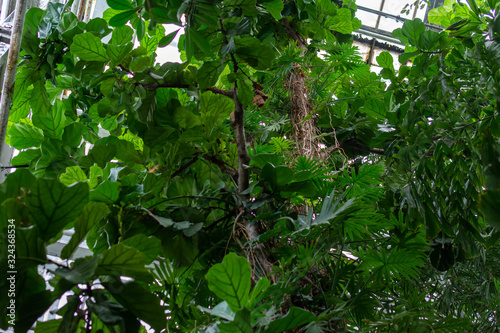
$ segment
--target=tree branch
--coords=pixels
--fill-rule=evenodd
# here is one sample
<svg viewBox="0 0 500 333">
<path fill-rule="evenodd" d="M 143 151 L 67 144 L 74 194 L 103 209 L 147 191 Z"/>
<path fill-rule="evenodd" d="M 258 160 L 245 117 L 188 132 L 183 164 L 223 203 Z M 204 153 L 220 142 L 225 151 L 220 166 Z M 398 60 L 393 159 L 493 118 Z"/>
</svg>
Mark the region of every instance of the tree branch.
<svg viewBox="0 0 500 333">
<path fill-rule="evenodd" d="M 136 82 L 135 85 L 141 86 L 147 89 L 169 88 L 178 88 L 185 89 L 190 87 L 191 85 L 188 84 L 174 83 L 165 82 L 161 83 L 144 83 Z M 210 87 L 202 90 L 209 91 L 215 94 L 219 94 L 230 98 L 233 98 L 232 92 L 221 89 L 213 87 Z"/>
<path fill-rule="evenodd" d="M 170 179 L 172 179 L 183 172 L 186 169 L 193 164 L 198 160 L 198 155 L 200 154 L 198 154 L 194 156 L 190 161 L 183 165 L 176 171 L 171 175 Z"/>
<path fill-rule="evenodd" d="M 291 26 L 287 20 L 286 18 L 282 18 L 281 22 L 282 21 L 286 31 L 289 36 L 290 37 L 295 41 L 296 41 L 298 46 L 305 52 L 306 49 L 307 51 L 307 45 L 303 39 L 298 35 L 296 33 L 291 27 Z"/>
<path fill-rule="evenodd" d="M 240 193 L 244 191 L 248 188 L 249 184 L 249 173 L 247 167 L 250 161 L 247 150 L 246 145 L 246 140 L 244 128 L 244 110 L 242 105 L 237 95 L 237 84 L 235 81 L 235 84 L 231 91 L 233 95 L 233 99 L 235 103 L 235 110 L 232 114 L 231 121 L 235 134 L 236 138 L 237 149 L 238 155 L 238 190 Z"/>
</svg>

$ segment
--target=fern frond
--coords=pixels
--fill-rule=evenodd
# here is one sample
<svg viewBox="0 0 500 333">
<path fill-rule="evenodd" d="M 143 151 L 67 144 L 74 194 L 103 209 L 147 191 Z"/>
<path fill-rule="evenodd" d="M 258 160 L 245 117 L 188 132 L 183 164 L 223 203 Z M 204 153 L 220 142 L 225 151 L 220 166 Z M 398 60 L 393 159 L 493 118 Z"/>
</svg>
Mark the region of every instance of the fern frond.
<svg viewBox="0 0 500 333">
<path fill-rule="evenodd" d="M 364 270 L 373 274 L 373 279 L 378 279 L 382 277 L 388 282 L 394 279 L 409 279 L 416 278 L 419 272 L 418 268 L 423 266 L 423 262 L 421 255 L 402 249 L 393 250 L 389 252 L 382 248 L 379 252 L 374 249 L 372 249 L 365 253 L 360 255 L 363 261 L 361 266 Z"/>
</svg>

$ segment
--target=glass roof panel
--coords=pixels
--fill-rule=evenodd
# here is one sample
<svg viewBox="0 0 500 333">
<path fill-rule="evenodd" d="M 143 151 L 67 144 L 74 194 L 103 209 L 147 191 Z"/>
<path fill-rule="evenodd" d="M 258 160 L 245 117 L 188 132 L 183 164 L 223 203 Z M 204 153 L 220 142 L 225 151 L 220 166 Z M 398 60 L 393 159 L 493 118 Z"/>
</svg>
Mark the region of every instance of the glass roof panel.
<svg viewBox="0 0 500 333">
<path fill-rule="evenodd" d="M 419 18 L 424 19 L 427 8 L 427 3 L 423 6 L 412 6 L 408 13 L 402 13 L 402 10 L 409 4 L 414 2 L 410 0 L 403 1 L 397 0 L 379 0 L 375 1 L 371 0 L 357 0 L 358 9 L 356 16 L 361 20 L 363 25 L 390 32 L 397 28 L 401 27 L 405 19 Z"/>
</svg>

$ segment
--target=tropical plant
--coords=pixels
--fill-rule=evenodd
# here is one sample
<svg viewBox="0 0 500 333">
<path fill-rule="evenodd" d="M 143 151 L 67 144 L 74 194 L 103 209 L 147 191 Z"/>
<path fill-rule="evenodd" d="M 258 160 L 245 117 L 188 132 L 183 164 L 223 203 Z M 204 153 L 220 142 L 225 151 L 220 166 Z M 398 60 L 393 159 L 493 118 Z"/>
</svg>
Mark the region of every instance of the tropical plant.
<svg viewBox="0 0 500 333">
<path fill-rule="evenodd" d="M 428 30 L 421 20 L 407 21 L 392 34 L 406 46 L 397 71 L 390 53 L 379 54 L 380 76 L 370 71 L 352 45 L 352 33 L 361 26 L 354 1 L 310 0 L 110 0 L 104 16 L 84 23 L 68 10 L 71 4 L 49 3 L 46 11 L 34 7 L 27 12 L 9 126 L 7 142 L 21 151 L 11 162 L 19 168 L 0 186 L 1 267 L 15 255 L 15 317 L 7 316 L 9 281 L 1 277 L 1 329 L 15 324 L 15 331 L 56 332 L 330 332 L 487 332 L 498 328 L 499 281 L 500 175 L 499 68 L 499 1 L 468 1 L 468 5 L 451 1 L 429 13 L 430 22 L 444 26 L 442 31 Z M 156 50 L 171 43 L 178 34 L 182 63 L 158 63 Z M 70 230 L 74 231 L 57 258 L 46 254 Z M 36 321 L 59 299 L 56 320 Z M 93 252 L 89 257 L 74 256 L 82 242 Z M 15 226 L 15 248 L 9 244 L 9 219 Z M 166 24 L 179 27 L 166 35 Z M 41 269 L 50 272 L 49 278 L 40 276 Z"/>
</svg>

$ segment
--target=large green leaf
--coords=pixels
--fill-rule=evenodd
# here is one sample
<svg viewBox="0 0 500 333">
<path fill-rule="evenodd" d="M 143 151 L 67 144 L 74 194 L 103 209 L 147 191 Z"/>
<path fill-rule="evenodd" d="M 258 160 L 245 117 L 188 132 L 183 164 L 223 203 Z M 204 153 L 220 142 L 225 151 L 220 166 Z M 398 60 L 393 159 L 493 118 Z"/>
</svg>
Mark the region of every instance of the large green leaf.
<svg viewBox="0 0 500 333">
<path fill-rule="evenodd" d="M 75 183 L 82 182 L 87 182 L 87 177 L 84 171 L 78 166 L 74 166 L 66 168 L 66 172 L 60 175 L 59 179 L 62 184 L 67 186 Z"/>
<path fill-rule="evenodd" d="M 71 186 L 67 187 L 58 181 L 53 179 L 38 179 L 32 187 L 27 203 L 30 214 L 30 221 L 37 225 L 40 231 L 41 238 L 47 241 L 59 233 L 65 227 L 76 219 L 81 213 L 89 198 L 89 191 L 87 183 L 78 183 Z"/>
<path fill-rule="evenodd" d="M 110 42 L 111 44 L 116 45 L 125 45 L 133 41 L 133 37 L 134 33 L 133 29 L 128 26 L 125 25 L 117 28 L 113 30 L 112 36 Z"/>
<path fill-rule="evenodd" d="M 479 209 L 485 218 L 486 222 L 495 228 L 500 229 L 500 190 L 499 189 L 492 191 L 488 191 L 481 195 L 479 203 Z"/>
<path fill-rule="evenodd" d="M 75 222 L 74 227 L 74 233 L 66 246 L 62 249 L 61 256 L 62 259 L 69 259 L 82 241 L 84 241 L 86 236 L 93 226 L 97 224 L 101 219 L 110 213 L 110 211 L 107 205 L 103 203 L 89 202 L 84 208 L 82 213 Z"/>
<path fill-rule="evenodd" d="M 94 276 L 95 271 L 97 267 L 97 257 L 94 257 L 88 260 L 80 258 L 76 260 L 71 269 L 61 268 L 56 269 L 55 273 L 73 284 L 86 283 Z"/>
<path fill-rule="evenodd" d="M 411 44 L 415 46 L 417 45 L 420 38 L 420 36 L 425 30 L 425 26 L 423 22 L 419 19 L 417 18 L 418 19 L 405 21 L 403 25 L 402 31 L 403 35 L 407 38 Z"/>
<path fill-rule="evenodd" d="M 50 109 L 48 113 L 44 115 L 36 114 L 38 113 L 33 114 L 33 123 L 36 127 L 40 128 L 47 137 L 61 140 L 63 135 L 64 129 L 65 124 L 66 126 L 66 118 L 62 104 L 60 101 L 56 101 L 54 107 Z"/>
<path fill-rule="evenodd" d="M 150 293 L 148 289 L 144 288 L 140 283 L 133 282 L 122 284 L 118 281 L 114 283 L 104 283 L 105 288 L 110 292 L 117 301 L 136 316 L 150 325 L 157 332 L 163 331 L 166 326 L 166 317 L 165 310 L 160 304 L 160 299 Z"/>
<path fill-rule="evenodd" d="M 90 191 L 90 201 L 99 201 L 111 204 L 118 200 L 120 191 L 120 186 L 118 183 L 109 181 L 110 180 L 105 180 L 94 189 Z"/>
<path fill-rule="evenodd" d="M 130 1 L 126 0 L 106 0 L 107 3 L 110 8 L 117 10 L 128 10 L 133 9 L 132 3 Z"/>
<path fill-rule="evenodd" d="M 234 253 L 230 253 L 224 257 L 223 262 L 212 266 L 206 276 L 210 290 L 211 290 L 220 298 L 227 302 L 233 312 L 236 312 L 246 305 L 249 297 L 251 282 L 251 270 L 248 261 L 243 257 L 241 257 Z"/>
<path fill-rule="evenodd" d="M 109 249 L 102 253 L 98 267 L 97 274 L 103 274 L 117 276 L 127 276 L 135 278 L 149 280 L 151 277 L 145 266 L 145 255 L 135 248 L 129 247 L 123 244 L 116 244 Z"/>
<path fill-rule="evenodd" d="M 100 39 L 89 32 L 84 33 L 74 37 L 73 43 L 71 46 L 71 52 L 78 57 L 83 60 L 88 61 L 107 61 L 108 59 L 106 52 L 102 43 Z"/>
<path fill-rule="evenodd" d="M 282 18 L 281 13 L 283 11 L 284 7 L 283 1 L 279 0 L 271 0 L 273 1 L 264 2 L 263 5 L 273 17 L 274 19 L 279 20 Z"/>
<path fill-rule="evenodd" d="M 363 113 L 367 114 L 367 115 L 377 119 L 384 120 L 386 117 L 386 112 L 387 114 L 386 108 L 384 102 L 378 99 L 374 98 L 370 98 L 360 110 Z"/>
<path fill-rule="evenodd" d="M 25 123 L 17 123 L 12 125 L 9 129 L 8 133 L 9 137 L 9 144 L 13 147 L 17 149 L 23 149 L 33 147 L 39 147 L 41 142 L 44 140 L 44 136 L 42 130 Z"/>
<path fill-rule="evenodd" d="M 265 332 L 274 333 L 278 333 L 285 332 L 297 327 L 311 322 L 316 320 L 316 316 L 312 313 L 301 308 L 295 307 L 291 307 L 288 313 L 284 316 L 271 322 Z"/>
<path fill-rule="evenodd" d="M 234 108 L 234 102 L 226 97 L 219 95 L 212 94 L 207 92 L 202 94 L 200 102 L 201 123 L 204 124 L 205 129 L 208 134 L 211 135 L 216 126 L 220 125 L 227 119 Z"/>
<path fill-rule="evenodd" d="M 128 10 L 123 12 L 121 12 L 112 17 L 109 21 L 110 26 L 114 27 L 118 27 L 123 26 L 136 15 L 136 12 L 133 8 L 132 10 Z M 142 38 L 137 38 L 140 40 Z M 139 33 L 138 32 L 139 37 L 140 37 Z"/>
<path fill-rule="evenodd" d="M 236 54 L 245 61 L 251 66 L 257 69 L 265 69 L 271 66 L 272 62 L 275 58 L 273 50 L 267 45 L 262 44 L 258 38 L 247 36 L 242 37 L 235 37 Z"/>
<path fill-rule="evenodd" d="M 139 234 L 129 238 L 125 239 L 122 243 L 126 245 L 135 248 L 144 254 L 146 258 L 146 264 L 150 264 L 157 258 L 161 251 L 161 243 L 159 239 L 155 237 L 151 236 L 146 236 L 143 234 Z"/>
</svg>

